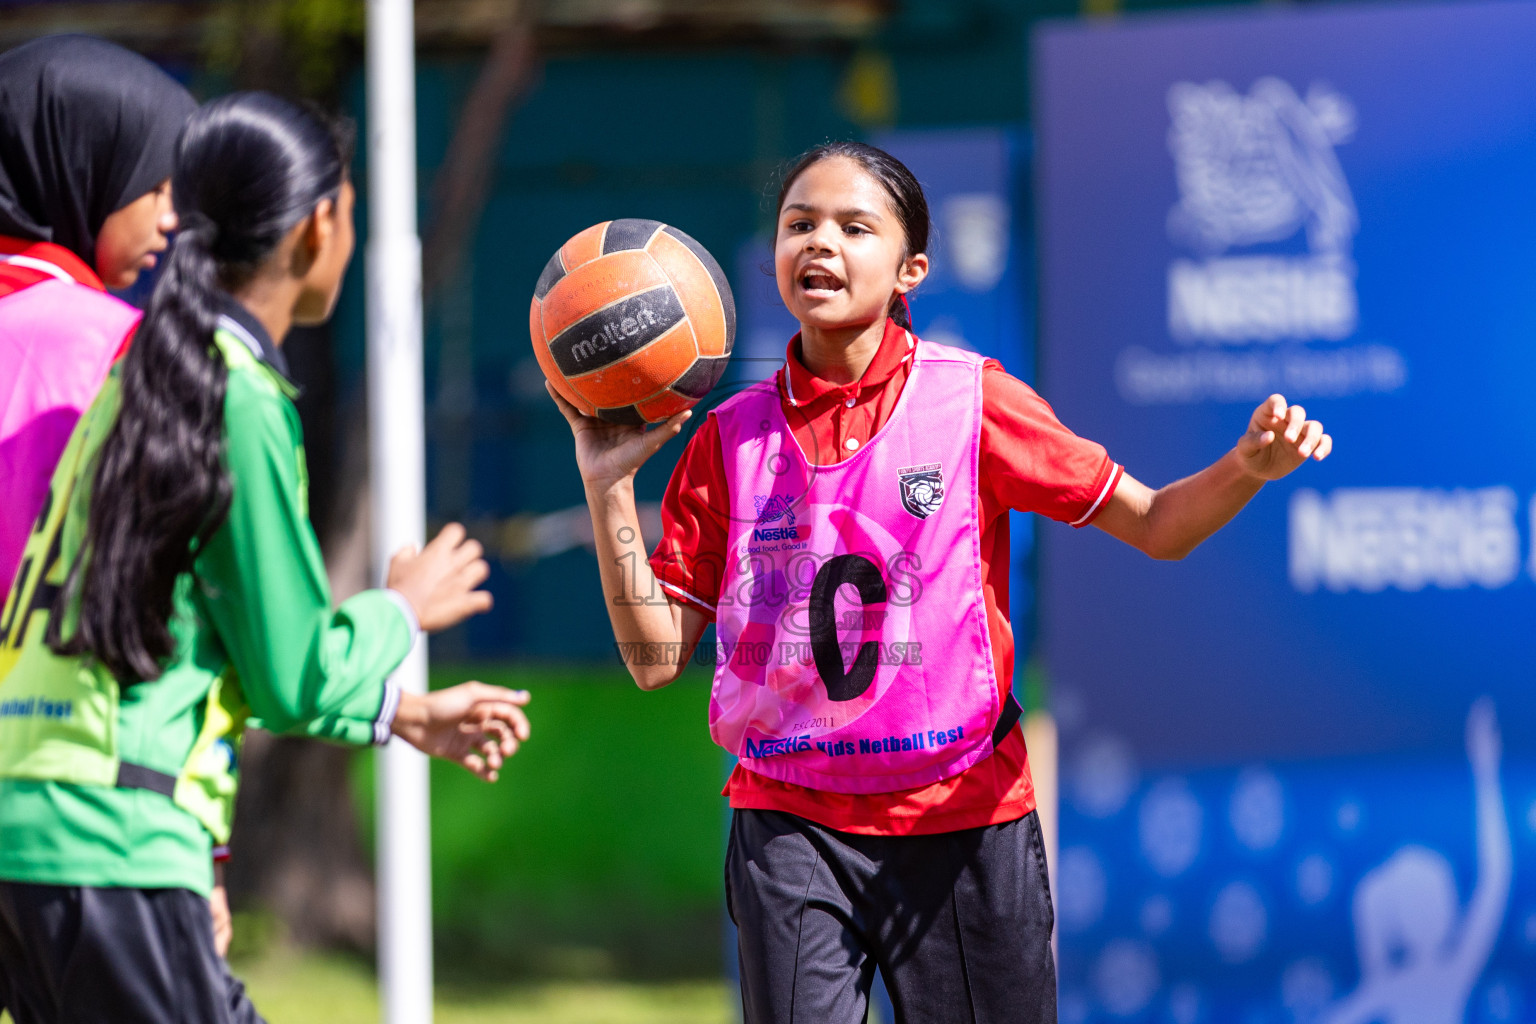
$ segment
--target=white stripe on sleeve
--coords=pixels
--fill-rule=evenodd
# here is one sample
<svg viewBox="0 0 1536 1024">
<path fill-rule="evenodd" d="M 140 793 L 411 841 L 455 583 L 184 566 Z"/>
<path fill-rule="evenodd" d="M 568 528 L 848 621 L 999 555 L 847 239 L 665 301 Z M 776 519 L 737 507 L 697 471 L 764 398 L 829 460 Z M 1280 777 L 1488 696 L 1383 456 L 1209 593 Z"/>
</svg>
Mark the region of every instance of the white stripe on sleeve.
<svg viewBox="0 0 1536 1024">
<path fill-rule="evenodd" d="M 710 604 L 680 588 L 670 584 L 663 580 L 656 580 L 664 590 L 690 603 L 706 609 L 713 613 L 717 610 L 715 605 Z"/>
<path fill-rule="evenodd" d="M 1074 527 L 1080 526 L 1088 522 L 1095 514 L 1103 503 L 1111 493 L 1123 472 L 1123 467 L 1116 463 L 1097 498 L 1084 514 L 1070 525 Z"/>
</svg>

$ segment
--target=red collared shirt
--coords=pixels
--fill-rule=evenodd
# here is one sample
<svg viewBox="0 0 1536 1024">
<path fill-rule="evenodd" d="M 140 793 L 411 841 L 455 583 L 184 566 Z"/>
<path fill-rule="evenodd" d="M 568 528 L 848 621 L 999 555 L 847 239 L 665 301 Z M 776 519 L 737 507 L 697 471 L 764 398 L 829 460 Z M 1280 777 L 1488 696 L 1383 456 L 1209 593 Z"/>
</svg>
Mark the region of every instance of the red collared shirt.
<svg viewBox="0 0 1536 1024">
<path fill-rule="evenodd" d="M 44 281 L 57 280 L 76 283 L 100 292 L 107 290 L 95 270 L 71 251 L 51 242 L 32 241 L 0 235 L 0 299 Z M 113 356 L 113 362 L 125 352 L 132 336 L 130 331 Z"/>
<path fill-rule="evenodd" d="M 44 281 L 54 279 L 76 282 L 101 292 L 106 289 L 93 269 L 72 252 L 53 243 L 0 236 L 0 297 Z"/>
<path fill-rule="evenodd" d="M 1013 679 L 1013 638 L 1008 619 L 1009 509 L 1033 512 L 1079 527 L 1090 523 L 1112 495 L 1123 473 L 1101 446 L 1072 434 L 1032 389 L 989 359 L 983 368 L 980 455 L 980 509 L 982 585 L 997 680 L 1005 693 Z M 994 753 L 961 773 L 926 787 L 886 794 L 848 794 L 814 790 L 770 779 L 738 766 L 724 789 L 732 807 L 789 812 L 838 830 L 873 835 L 931 834 L 1017 820 L 1036 805 L 1022 731 L 1016 728 Z M 818 464 L 839 463 L 878 432 L 893 412 L 910 372 L 915 346 L 907 332 L 889 320 L 879 349 L 860 381 L 841 386 L 814 376 L 801 362 L 798 336 L 789 343 L 785 365 L 775 377 L 787 420 L 803 451 Z M 662 504 L 663 534 L 650 560 L 659 582 L 671 595 L 695 604 L 713 619 L 727 547 L 728 503 L 720 438 L 715 418 L 708 417 L 689 442 L 670 481 Z"/>
</svg>

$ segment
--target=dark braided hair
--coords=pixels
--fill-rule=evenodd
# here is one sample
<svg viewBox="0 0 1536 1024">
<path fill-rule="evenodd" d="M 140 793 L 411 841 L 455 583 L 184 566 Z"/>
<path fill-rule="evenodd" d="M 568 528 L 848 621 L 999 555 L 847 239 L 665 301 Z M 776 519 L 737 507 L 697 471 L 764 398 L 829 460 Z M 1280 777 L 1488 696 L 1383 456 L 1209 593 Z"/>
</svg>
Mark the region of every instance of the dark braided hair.
<svg viewBox="0 0 1536 1024">
<path fill-rule="evenodd" d="M 906 241 L 904 260 L 927 251 L 931 229 L 931 216 L 922 186 L 909 169 L 892 155 L 876 147 L 853 141 L 837 141 L 814 147 L 801 155 L 784 175 L 777 198 L 776 209 L 781 211 L 788 191 L 798 177 L 813 165 L 828 159 L 840 157 L 854 161 L 882 186 L 903 229 Z M 888 313 L 902 328 L 911 329 L 910 311 L 900 295 L 892 299 Z"/>
<path fill-rule="evenodd" d="M 121 409 L 98 455 L 85 542 L 55 603 L 45 639 L 57 654 L 96 656 L 123 684 L 158 678 L 176 643 L 170 629 L 175 585 L 228 515 L 233 489 L 222 457 L 227 368 L 214 343 L 222 290 L 236 288 L 250 279 L 293 227 L 311 214 L 322 199 L 337 196 L 345 178 L 350 140 L 346 132 L 287 101 L 266 93 L 236 93 L 205 104 L 191 116 L 178 142 L 171 188 L 181 227 L 121 369 Z M 76 597 L 80 603 L 77 629 L 66 639 L 60 630 Z"/>
</svg>

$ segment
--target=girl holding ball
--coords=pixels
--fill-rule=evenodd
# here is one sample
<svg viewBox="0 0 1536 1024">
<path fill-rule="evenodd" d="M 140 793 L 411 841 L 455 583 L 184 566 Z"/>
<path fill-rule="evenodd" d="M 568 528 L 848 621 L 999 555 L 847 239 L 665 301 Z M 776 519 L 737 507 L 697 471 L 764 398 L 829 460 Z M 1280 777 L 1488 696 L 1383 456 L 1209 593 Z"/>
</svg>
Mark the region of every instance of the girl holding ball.
<svg viewBox="0 0 1536 1024">
<path fill-rule="evenodd" d="M 916 178 L 890 154 L 858 143 L 833 143 L 809 151 L 788 171 L 779 194 L 774 263 L 780 296 L 801 325 L 778 372 L 715 408 L 685 449 L 664 497 L 662 537 L 647 561 L 632 493 L 635 472 L 691 415 L 684 411 L 650 432 L 591 419 L 554 395 L 574 434 L 613 628 L 621 650 L 665 654 L 631 658 L 630 670 L 641 689 L 661 688 L 679 677 L 708 622 L 715 621 L 720 648 L 710 711 L 711 735 L 740 760 L 725 790 L 734 811 L 726 865 L 727 905 L 738 927 L 744 1017 L 749 1024 L 810 1020 L 840 1024 L 864 1021 L 874 969 L 880 968 L 900 1021 L 1055 1021 L 1055 981 L 1050 939 L 1054 920 L 1026 747 L 1011 692 L 1013 655 L 1008 596 L 1008 510 L 1033 511 L 1079 528 L 1091 524 L 1156 558 L 1181 558 L 1231 519 L 1265 484 L 1332 450 L 1322 425 L 1276 394 L 1256 408 L 1235 447 L 1197 474 L 1155 490 L 1130 477 L 1099 445 L 1072 434 L 1033 390 L 989 359 L 915 338 L 904 299 L 928 273 L 928 206 Z"/>
</svg>

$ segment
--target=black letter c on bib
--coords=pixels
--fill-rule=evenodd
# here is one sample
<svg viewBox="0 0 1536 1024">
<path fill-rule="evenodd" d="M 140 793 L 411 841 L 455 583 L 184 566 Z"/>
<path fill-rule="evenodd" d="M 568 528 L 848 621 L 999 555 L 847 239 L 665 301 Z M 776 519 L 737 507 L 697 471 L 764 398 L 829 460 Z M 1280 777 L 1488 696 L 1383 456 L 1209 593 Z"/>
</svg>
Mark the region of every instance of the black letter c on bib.
<svg viewBox="0 0 1536 1024">
<path fill-rule="evenodd" d="M 860 646 L 851 668 L 845 669 L 838 640 L 834 597 L 843 584 L 851 584 L 857 589 L 861 604 L 867 605 L 885 602 L 887 597 L 886 585 L 878 567 L 868 559 L 856 554 L 844 554 L 832 558 L 822 565 L 814 577 L 808 608 L 812 651 L 816 668 L 832 701 L 839 702 L 851 700 L 862 695 L 873 682 L 878 660 L 878 644 L 867 641 Z"/>
</svg>

